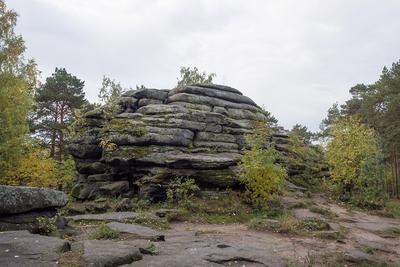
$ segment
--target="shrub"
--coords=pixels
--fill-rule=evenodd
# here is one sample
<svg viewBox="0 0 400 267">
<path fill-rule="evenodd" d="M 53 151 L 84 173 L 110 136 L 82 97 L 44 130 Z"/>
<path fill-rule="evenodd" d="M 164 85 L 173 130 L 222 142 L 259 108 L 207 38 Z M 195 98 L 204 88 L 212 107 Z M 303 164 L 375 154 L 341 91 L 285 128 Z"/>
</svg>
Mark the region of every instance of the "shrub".
<svg viewBox="0 0 400 267">
<path fill-rule="evenodd" d="M 354 192 L 352 202 L 360 207 L 375 209 L 383 207 L 388 197 L 385 188 L 385 181 L 388 174 L 387 169 L 384 164 L 382 155 L 375 155 L 377 156 L 372 156 L 366 159 L 361 162 L 361 170 L 360 175 L 355 184 L 354 188 Z"/>
<path fill-rule="evenodd" d="M 47 187 L 62 189 L 66 191 L 70 190 L 76 175 L 75 162 L 71 159 L 67 159 L 63 161 L 59 161 L 49 158 L 48 151 L 42 149 L 32 144 L 26 144 L 25 148 L 27 152 L 25 158 L 21 159 L 16 168 L 6 173 L 6 176 L 0 178 L 0 183 L 2 184 L 18 186 Z"/>
<path fill-rule="evenodd" d="M 144 248 L 139 248 L 140 252 L 143 254 L 154 255 L 158 255 L 160 252 L 158 247 L 152 243 L 148 247 Z"/>
<path fill-rule="evenodd" d="M 115 239 L 119 238 L 120 234 L 116 231 L 112 229 L 106 225 L 105 224 L 101 224 L 99 227 L 90 234 L 89 239 Z"/>
<path fill-rule="evenodd" d="M 334 182 L 348 192 L 351 192 L 361 173 L 361 167 L 362 161 L 371 156 L 375 155 L 379 150 L 374 131 L 371 129 L 363 125 L 357 120 L 353 118 L 347 118 L 340 121 L 332 127 L 332 131 L 333 139 L 327 144 L 327 158 L 330 165 L 332 166 L 331 171 L 331 175 Z"/>
<path fill-rule="evenodd" d="M 327 150 L 327 159 L 331 166 L 331 171 L 333 188 L 340 196 L 342 200 L 350 201 L 361 207 L 373 208 L 382 207 L 386 198 L 385 190 L 386 168 L 383 162 L 383 157 L 379 148 L 375 132 L 371 129 L 363 125 L 356 119 L 350 117 L 339 121 L 332 129 L 333 139 L 328 143 Z"/>
<path fill-rule="evenodd" d="M 289 141 L 290 151 L 284 159 L 287 163 L 289 169 L 301 170 L 297 173 L 292 173 L 290 176 L 290 180 L 298 185 L 304 186 L 311 189 L 318 189 L 322 183 L 323 179 L 323 175 L 322 170 L 328 167 L 325 159 L 322 147 L 318 145 L 314 145 L 309 142 L 304 141 L 298 133 L 294 129 L 289 134 Z"/>
<path fill-rule="evenodd" d="M 197 185 L 194 179 L 181 177 L 177 177 L 171 181 L 168 186 L 167 193 L 167 198 L 168 202 L 172 203 L 187 202 L 193 195 L 197 193 L 200 189 Z"/>
<path fill-rule="evenodd" d="M 277 192 L 286 176 L 286 170 L 276 163 L 277 157 L 277 152 L 272 144 L 267 144 L 270 140 L 271 134 L 267 126 L 262 122 L 257 122 L 255 126 L 254 133 L 246 136 L 246 140 L 250 148 L 243 150 L 244 154 L 239 165 L 240 177 L 241 184 L 242 182 L 250 194 L 250 197 L 253 203 L 258 205 L 262 205 L 266 204 L 273 194 Z"/>
<path fill-rule="evenodd" d="M 383 215 L 394 218 L 400 218 L 400 201 L 398 200 L 391 200 L 386 203 L 385 208 L 383 212 Z"/>
<path fill-rule="evenodd" d="M 133 223 L 142 225 L 158 230 L 162 230 L 169 229 L 170 227 L 169 223 L 166 218 L 160 218 L 150 213 L 144 212 L 138 212 L 137 217 L 134 219 L 127 220 L 126 223 Z"/>
<path fill-rule="evenodd" d="M 189 202 L 184 204 L 184 209 L 173 217 L 168 217 L 171 219 L 181 221 L 187 221 L 197 223 L 213 223 L 217 224 L 236 223 L 242 223 L 251 219 L 253 211 L 250 206 L 243 202 L 243 194 L 239 192 L 235 192 L 228 190 L 227 191 L 217 192 L 209 193 L 211 192 L 202 192 L 201 196 L 195 197 Z"/>
<path fill-rule="evenodd" d="M 35 232 L 39 234 L 45 235 L 49 235 L 51 233 L 55 232 L 57 229 L 56 222 L 57 218 L 55 217 L 50 218 L 48 217 L 37 217 L 36 220 L 37 226 L 36 224 Z"/>
<path fill-rule="evenodd" d="M 56 161 L 47 157 L 47 155 L 45 151 L 39 148 L 31 147 L 26 146 L 27 151 L 26 157 L 21 160 L 16 168 L 6 174 L 4 178 L 1 182 L 2 184 L 13 185 L 21 185 L 37 187 L 55 187 L 57 184 L 57 179 L 55 175 L 56 169 Z"/>
</svg>

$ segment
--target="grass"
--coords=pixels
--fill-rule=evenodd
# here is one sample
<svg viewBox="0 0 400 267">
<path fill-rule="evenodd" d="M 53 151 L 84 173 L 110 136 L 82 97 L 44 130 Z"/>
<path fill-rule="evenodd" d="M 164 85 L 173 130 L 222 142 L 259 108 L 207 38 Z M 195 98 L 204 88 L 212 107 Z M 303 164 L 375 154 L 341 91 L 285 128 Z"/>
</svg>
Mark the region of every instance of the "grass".
<svg viewBox="0 0 400 267">
<path fill-rule="evenodd" d="M 166 219 L 168 218 L 160 218 L 148 212 L 138 212 L 138 216 L 134 219 L 130 219 L 125 221 L 125 223 L 133 223 L 138 224 L 152 228 L 156 230 L 161 230 L 170 229 L 170 225 L 168 220 Z"/>
<path fill-rule="evenodd" d="M 309 208 L 310 211 L 316 213 L 320 214 L 328 218 L 332 219 L 338 216 L 330 210 L 329 209 L 316 206 L 313 206 Z"/>
<path fill-rule="evenodd" d="M 373 261 L 364 260 L 357 262 L 352 262 L 348 260 L 344 254 L 336 252 L 331 253 L 317 254 L 309 254 L 305 259 L 290 263 L 286 266 L 291 267 L 309 267 L 314 266 L 335 267 L 339 266 L 356 267 L 394 267 L 399 265 L 393 264 L 380 261 Z"/>
<path fill-rule="evenodd" d="M 384 238 L 395 238 L 400 237 L 400 229 L 398 228 L 392 228 L 385 230 L 378 233 L 379 235 L 380 236 Z"/>
<path fill-rule="evenodd" d="M 81 251 L 70 251 L 63 253 L 58 261 L 58 266 L 65 267 L 81 267 L 85 266 L 81 259 L 81 257 L 83 254 L 83 252 Z"/>
<path fill-rule="evenodd" d="M 206 195 L 195 197 L 190 200 L 177 205 L 183 210 L 177 214 L 172 214 L 167 217 L 171 221 L 184 221 L 196 223 L 224 224 L 235 223 L 241 223 L 249 221 L 253 215 L 253 211 L 251 207 L 242 201 L 241 197 L 241 193 L 228 191 L 212 197 Z"/>
<path fill-rule="evenodd" d="M 281 233 L 301 235 L 307 235 L 311 234 L 316 237 L 320 237 L 320 235 L 313 233 L 319 231 L 325 231 L 330 229 L 328 223 L 322 220 L 318 219 L 306 219 L 300 220 L 295 218 L 292 214 L 290 210 L 285 210 L 276 220 L 265 217 L 256 217 L 252 218 L 248 224 L 249 228 L 261 231 L 266 230 Z M 321 233 L 321 238 L 327 239 L 322 235 Z M 340 236 L 338 233 L 338 239 Z"/>
<path fill-rule="evenodd" d="M 298 202 L 288 205 L 288 209 L 293 209 L 304 208 L 308 208 L 313 205 L 313 202 L 311 200 L 307 199 L 306 200 L 302 200 Z"/>
<path fill-rule="evenodd" d="M 383 216 L 387 217 L 400 219 L 400 201 L 398 200 L 391 200 L 387 202 L 383 210 L 375 211 L 374 213 L 379 216 Z"/>
<path fill-rule="evenodd" d="M 294 233 L 295 231 L 295 226 L 298 222 L 298 221 L 291 213 L 291 212 L 286 210 L 284 213 L 279 216 L 276 220 L 272 220 L 265 217 L 256 217 L 251 220 L 248 224 L 250 228 L 257 230 L 270 230 L 275 232 L 284 233 Z"/>
<path fill-rule="evenodd" d="M 94 239 L 98 240 L 99 239 L 117 239 L 120 237 L 120 233 L 112 229 L 106 225 L 105 224 L 101 224 L 98 228 L 93 231 L 89 236 L 89 239 L 93 240 Z"/>
</svg>

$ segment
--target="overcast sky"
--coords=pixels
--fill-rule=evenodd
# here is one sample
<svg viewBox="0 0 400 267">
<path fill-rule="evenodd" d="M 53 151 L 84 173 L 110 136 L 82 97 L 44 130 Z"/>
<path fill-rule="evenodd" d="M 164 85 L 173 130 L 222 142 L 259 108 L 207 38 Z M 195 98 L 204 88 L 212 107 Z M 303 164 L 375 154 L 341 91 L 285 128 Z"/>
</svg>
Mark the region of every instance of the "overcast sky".
<svg viewBox="0 0 400 267">
<path fill-rule="evenodd" d="M 17 29 L 26 41 L 27 55 L 37 61 L 43 79 L 52 73 L 56 67 L 64 67 L 70 72 L 85 81 L 85 91 L 89 100 L 96 101 L 103 74 L 115 79 L 125 87 L 134 87 L 138 84 L 156 88 L 171 88 L 176 84 L 180 66 L 196 66 L 200 69 L 216 73 L 215 83 L 225 84 L 237 88 L 274 114 L 282 125 L 288 128 L 299 122 L 313 130 L 317 129 L 327 110 L 335 102 L 342 102 L 348 98 L 348 88 L 358 83 L 370 83 L 376 80 L 384 66 L 400 59 L 400 0 L 296 0 L 290 1 L 246 0 L 140 0 L 6 0 L 7 5 L 20 14 Z"/>
</svg>

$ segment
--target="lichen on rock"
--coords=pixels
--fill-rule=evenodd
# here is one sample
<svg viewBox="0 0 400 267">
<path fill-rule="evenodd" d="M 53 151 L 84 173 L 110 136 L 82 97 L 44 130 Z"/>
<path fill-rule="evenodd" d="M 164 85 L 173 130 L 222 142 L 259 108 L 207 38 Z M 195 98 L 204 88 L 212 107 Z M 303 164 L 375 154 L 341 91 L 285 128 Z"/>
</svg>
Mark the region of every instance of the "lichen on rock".
<svg viewBox="0 0 400 267">
<path fill-rule="evenodd" d="M 85 126 L 88 130 L 71 144 L 70 150 L 77 164 L 80 177 L 73 191 L 78 199 L 90 199 L 106 192 L 103 188 L 110 184 L 120 181 L 128 181 L 129 186 L 120 187 L 125 191 L 107 190 L 114 194 L 125 195 L 141 194 L 161 196 L 170 179 L 177 176 L 193 177 L 200 186 L 211 188 L 230 188 L 238 185 L 235 168 L 241 157 L 241 150 L 245 146 L 244 135 L 251 132 L 255 121 L 267 121 L 263 111 L 256 103 L 236 89 L 226 86 L 210 84 L 198 84 L 169 90 L 149 89 L 132 90 L 123 94 L 119 102 L 121 112 L 107 119 L 98 110 L 89 112 L 85 116 L 89 122 Z M 142 183 L 155 175 L 158 184 Z M 93 175 L 103 175 L 107 180 L 93 179 Z M 99 147 L 100 143 L 104 144 L 104 140 L 113 146 Z M 163 176 L 157 176 L 162 170 Z"/>
</svg>

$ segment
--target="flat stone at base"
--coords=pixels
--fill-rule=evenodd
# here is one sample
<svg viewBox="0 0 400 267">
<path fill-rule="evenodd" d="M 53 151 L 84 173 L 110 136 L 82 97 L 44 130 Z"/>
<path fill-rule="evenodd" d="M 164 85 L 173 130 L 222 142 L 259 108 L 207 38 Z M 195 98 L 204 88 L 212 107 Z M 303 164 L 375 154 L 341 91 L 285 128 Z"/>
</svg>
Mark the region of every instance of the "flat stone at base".
<svg viewBox="0 0 400 267">
<path fill-rule="evenodd" d="M 109 267 L 120 266 L 125 264 L 129 264 L 135 261 L 141 260 L 142 256 L 139 250 L 140 245 L 136 245 L 131 242 L 116 242 L 109 240 L 86 240 L 83 244 L 84 253 L 82 257 L 88 266 L 105 267 Z"/>
<path fill-rule="evenodd" d="M 344 257 L 346 261 L 354 263 L 358 263 L 367 262 L 372 263 L 376 262 L 376 259 L 371 255 L 364 252 L 360 250 L 350 250 L 344 254 Z"/>
<path fill-rule="evenodd" d="M 70 245 L 67 241 L 54 237 L 44 236 L 30 233 L 27 231 L 11 231 L 7 232 L 0 232 L 0 266 L 5 267 L 13 267 L 17 266 L 32 267 L 42 266 L 40 267 L 57 266 L 57 262 L 61 253 L 70 250 Z"/>
<path fill-rule="evenodd" d="M 127 224 L 116 222 L 112 222 L 107 224 L 107 226 L 116 231 L 120 232 L 133 234 L 139 237 L 148 239 L 157 240 L 162 240 L 164 239 L 164 235 L 162 235 L 156 231 L 148 227 L 143 226 L 135 224 Z"/>
<path fill-rule="evenodd" d="M 295 209 L 293 210 L 294 216 L 298 219 L 323 219 L 323 216 L 320 214 L 312 212 L 308 209 Z"/>
<path fill-rule="evenodd" d="M 133 212 L 109 212 L 111 213 L 95 214 L 89 214 L 70 216 L 66 217 L 68 220 L 73 221 L 85 221 L 83 220 L 92 221 L 103 221 L 112 222 L 110 221 L 122 222 L 126 220 L 133 219 L 137 218 L 137 213 Z"/>
</svg>

